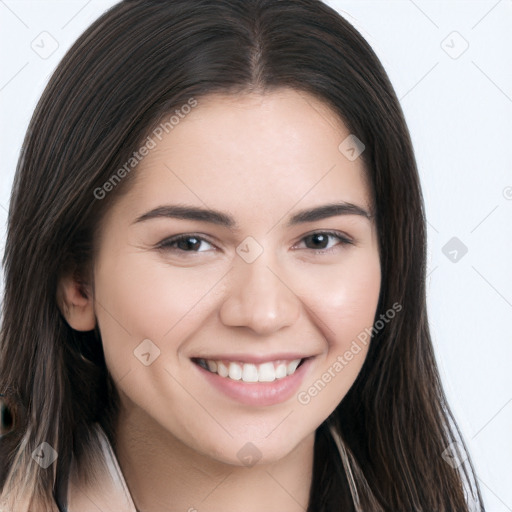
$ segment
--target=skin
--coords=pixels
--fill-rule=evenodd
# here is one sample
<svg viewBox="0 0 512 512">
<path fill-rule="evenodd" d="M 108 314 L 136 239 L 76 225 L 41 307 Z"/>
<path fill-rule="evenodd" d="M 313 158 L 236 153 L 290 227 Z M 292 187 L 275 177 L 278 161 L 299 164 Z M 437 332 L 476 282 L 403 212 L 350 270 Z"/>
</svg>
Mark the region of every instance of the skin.
<svg viewBox="0 0 512 512">
<path fill-rule="evenodd" d="M 99 324 L 106 361 L 121 396 L 122 408 L 117 429 L 117 457 L 137 507 L 149 511 L 302 511 L 307 508 L 311 480 L 315 431 L 348 392 L 363 364 L 369 346 L 360 344 L 361 349 L 308 404 L 299 403 L 296 393 L 283 403 L 258 407 L 241 404 L 212 387 L 198 372 L 190 357 L 223 353 L 268 354 L 297 352 L 314 357 L 298 391 L 308 390 L 349 348 L 359 333 L 373 324 L 382 280 L 375 220 L 357 214 L 341 215 L 289 227 L 286 220 L 296 212 L 341 200 L 371 211 L 370 195 L 361 158 L 350 161 L 337 147 L 351 133 L 328 107 L 310 95 L 286 88 L 269 93 L 201 98 L 197 107 L 158 143 L 138 165 L 136 179 L 127 193 L 117 199 L 102 223 L 92 285 L 85 291 L 70 278 L 62 282 L 67 319 L 73 328 L 86 331 Z M 135 222 L 141 215 L 159 206 L 176 203 L 213 208 L 234 216 L 240 231 L 202 221 L 164 218 Z M 161 241 L 179 234 L 201 235 L 207 239 L 188 251 L 156 248 Z M 261 256 L 248 264 L 235 250 L 250 235 L 264 248 Z M 158 357 L 146 367 L 133 352 L 147 338 L 161 351 Z M 246 467 L 236 454 L 248 441 L 258 448 L 261 459 L 253 467 Z M 354 242 L 344 245 L 334 236 L 316 242 L 306 235 L 334 229 Z"/>
</svg>

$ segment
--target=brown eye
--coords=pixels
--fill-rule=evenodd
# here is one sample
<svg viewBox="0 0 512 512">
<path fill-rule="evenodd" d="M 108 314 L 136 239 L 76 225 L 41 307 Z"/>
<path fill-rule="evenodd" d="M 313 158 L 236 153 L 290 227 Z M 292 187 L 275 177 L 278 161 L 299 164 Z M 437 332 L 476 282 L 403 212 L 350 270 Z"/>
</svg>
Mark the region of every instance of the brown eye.
<svg viewBox="0 0 512 512">
<path fill-rule="evenodd" d="M 306 240 L 310 240 L 312 243 L 313 247 L 310 248 L 317 249 L 325 249 L 327 243 L 328 246 L 329 240 L 329 236 L 324 233 L 316 233 L 312 235 L 310 235 L 304 239 Z"/>
<path fill-rule="evenodd" d="M 212 245 L 209 241 L 202 237 L 196 235 L 190 234 L 186 234 L 173 237 L 165 240 L 158 245 L 158 248 L 164 250 L 169 250 L 173 252 L 207 252 L 204 250 L 199 250 L 204 243 Z"/>
<path fill-rule="evenodd" d="M 337 245 L 343 246 L 349 244 L 353 244 L 352 240 L 351 240 L 339 232 L 325 231 L 320 231 L 308 235 L 301 240 L 306 241 L 306 248 L 314 250 L 320 253 L 327 253 L 334 249 Z M 338 243 L 328 248 L 331 239 L 338 239 Z"/>
</svg>

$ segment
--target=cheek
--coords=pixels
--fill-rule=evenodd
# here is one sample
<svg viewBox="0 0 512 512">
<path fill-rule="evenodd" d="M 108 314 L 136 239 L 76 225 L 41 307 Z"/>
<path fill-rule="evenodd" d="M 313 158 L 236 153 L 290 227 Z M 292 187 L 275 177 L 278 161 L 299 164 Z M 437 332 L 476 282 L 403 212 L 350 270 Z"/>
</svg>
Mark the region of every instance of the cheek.
<svg viewBox="0 0 512 512">
<path fill-rule="evenodd" d="M 308 294 L 311 306 L 320 320 L 317 324 L 324 327 L 323 332 L 330 345 L 330 350 L 334 347 L 341 348 L 355 336 L 366 327 L 371 327 L 376 311 L 380 292 L 381 280 L 380 264 L 377 252 L 355 252 L 337 267 L 327 267 L 317 272 L 308 279 L 304 291 Z"/>
<path fill-rule="evenodd" d="M 305 382 L 297 396 L 297 401 L 314 416 L 322 417 L 330 414 L 343 398 L 351 387 L 360 371 L 367 355 L 380 292 L 381 279 L 380 264 L 377 254 L 357 254 L 357 259 L 324 276 L 316 276 L 316 293 L 310 294 L 310 305 L 317 318 L 316 324 L 326 341 L 325 349 L 311 378 Z"/>
<path fill-rule="evenodd" d="M 188 332 L 204 319 L 204 307 L 209 303 L 208 295 L 214 296 L 216 284 L 222 276 L 222 271 L 211 266 L 207 269 L 174 267 L 157 260 L 156 256 L 137 253 L 122 253 L 111 251 L 117 257 L 107 257 L 100 259 L 95 271 L 95 298 L 96 314 L 102 337 L 106 360 L 120 373 L 127 372 L 134 360 L 134 352 L 144 340 L 150 339 L 164 356 L 178 347 L 168 347 L 171 341 L 186 338 Z"/>
</svg>

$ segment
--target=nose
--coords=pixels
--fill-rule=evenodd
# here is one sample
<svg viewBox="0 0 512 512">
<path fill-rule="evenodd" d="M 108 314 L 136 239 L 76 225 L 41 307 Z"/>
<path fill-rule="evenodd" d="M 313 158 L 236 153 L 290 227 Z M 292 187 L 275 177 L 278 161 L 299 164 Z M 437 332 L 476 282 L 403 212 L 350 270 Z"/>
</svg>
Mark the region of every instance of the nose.
<svg viewBox="0 0 512 512">
<path fill-rule="evenodd" d="M 226 291 L 227 296 L 220 309 L 220 319 L 226 326 L 239 327 L 247 327 L 260 334 L 270 334 L 295 323 L 300 313 L 300 300 L 294 292 L 292 286 L 288 283 L 284 272 L 280 271 L 278 266 L 265 257 L 267 250 L 255 261 L 249 264 L 240 258 L 236 258 L 232 271 L 228 273 L 229 281 Z"/>
</svg>

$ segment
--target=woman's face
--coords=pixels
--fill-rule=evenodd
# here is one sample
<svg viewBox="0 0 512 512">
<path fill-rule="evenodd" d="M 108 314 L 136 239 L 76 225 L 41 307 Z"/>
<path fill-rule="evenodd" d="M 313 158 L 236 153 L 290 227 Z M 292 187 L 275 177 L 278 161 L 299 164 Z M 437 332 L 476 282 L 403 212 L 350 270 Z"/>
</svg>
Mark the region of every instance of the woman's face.
<svg viewBox="0 0 512 512">
<path fill-rule="evenodd" d="M 265 95 L 211 96 L 198 100 L 198 105 L 160 139 L 153 135 L 154 146 L 133 171 L 138 175 L 126 195 L 120 196 L 103 221 L 94 274 L 94 310 L 102 337 L 106 362 L 120 393 L 124 412 L 201 454 L 240 466 L 250 460 L 274 461 L 286 456 L 312 435 L 347 393 L 363 364 L 368 348 L 361 335 L 374 324 L 381 279 L 376 231 L 373 219 L 363 214 L 370 211 L 370 198 L 361 158 L 346 148 L 349 132 L 326 106 L 308 94 L 283 89 Z M 338 210 L 321 207 L 340 203 Z"/>
</svg>

